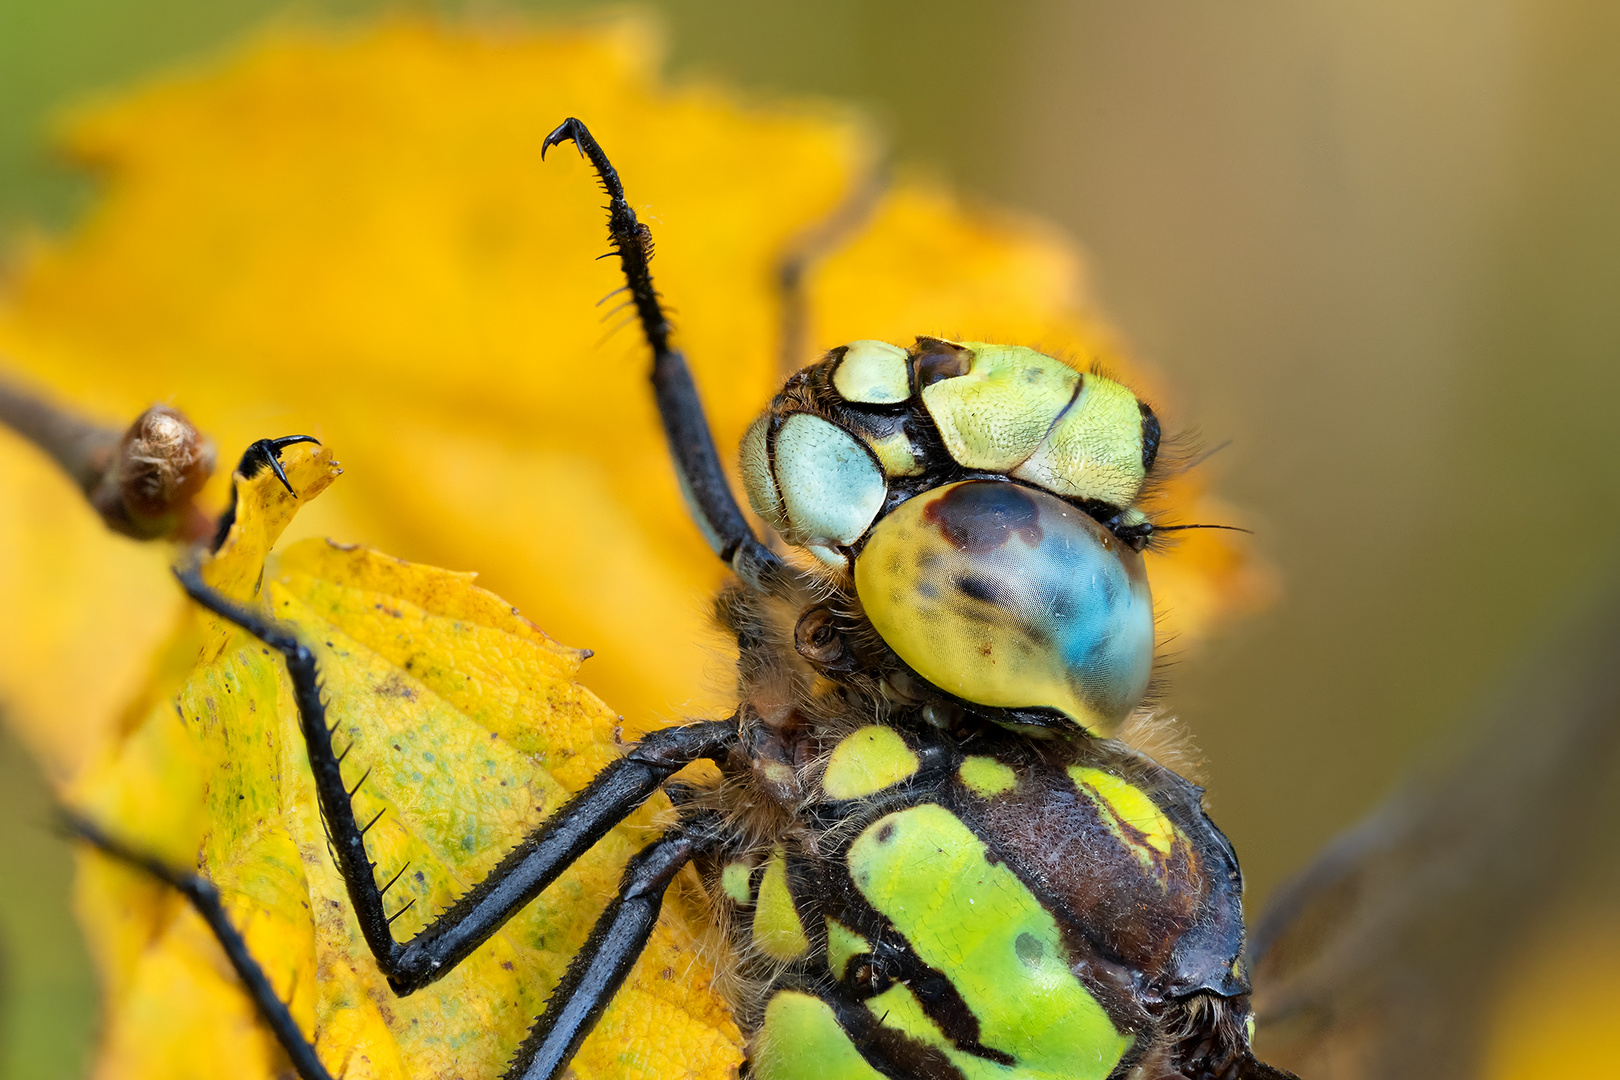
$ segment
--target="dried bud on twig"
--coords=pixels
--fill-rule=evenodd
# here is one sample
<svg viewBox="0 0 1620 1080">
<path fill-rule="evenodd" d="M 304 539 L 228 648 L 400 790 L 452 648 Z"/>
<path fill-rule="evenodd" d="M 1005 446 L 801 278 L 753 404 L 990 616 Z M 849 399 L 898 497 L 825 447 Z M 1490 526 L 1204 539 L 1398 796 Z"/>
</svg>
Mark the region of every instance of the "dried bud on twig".
<svg viewBox="0 0 1620 1080">
<path fill-rule="evenodd" d="M 210 527 L 192 503 L 213 471 L 215 460 L 214 446 L 179 411 L 156 404 L 141 414 L 124 434 L 97 486 L 87 493 L 92 504 L 112 529 L 142 539 L 165 537 L 194 540 L 208 533 Z M 198 528 L 191 527 L 188 518 L 198 517 Z"/>
<path fill-rule="evenodd" d="M 143 412 L 125 432 L 95 424 L 0 379 L 0 420 L 43 449 L 76 481 L 109 529 L 142 540 L 164 538 L 191 541 L 210 535 L 213 525 L 193 502 L 214 469 L 214 445 L 179 411 L 157 404 Z"/>
</svg>

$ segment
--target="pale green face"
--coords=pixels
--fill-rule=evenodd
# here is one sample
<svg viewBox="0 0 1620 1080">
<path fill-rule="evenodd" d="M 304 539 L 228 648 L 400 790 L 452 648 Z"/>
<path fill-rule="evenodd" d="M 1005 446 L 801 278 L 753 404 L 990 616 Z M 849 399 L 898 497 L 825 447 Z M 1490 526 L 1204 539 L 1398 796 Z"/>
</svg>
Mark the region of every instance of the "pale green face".
<svg viewBox="0 0 1620 1080">
<path fill-rule="evenodd" d="M 744 437 L 741 465 L 751 504 L 789 543 L 802 546 L 831 565 L 844 566 L 839 549 L 855 544 L 865 533 L 883 505 L 888 488 L 882 464 L 872 450 L 845 429 L 819 416 L 802 412 L 789 414 L 770 430 L 770 415 L 760 418 Z"/>
</svg>

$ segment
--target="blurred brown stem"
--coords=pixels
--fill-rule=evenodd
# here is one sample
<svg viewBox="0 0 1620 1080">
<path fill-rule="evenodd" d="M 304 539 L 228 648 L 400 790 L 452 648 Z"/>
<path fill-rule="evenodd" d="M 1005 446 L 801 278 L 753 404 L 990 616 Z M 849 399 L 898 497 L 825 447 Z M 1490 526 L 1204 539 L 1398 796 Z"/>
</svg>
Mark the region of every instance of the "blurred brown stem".
<svg viewBox="0 0 1620 1080">
<path fill-rule="evenodd" d="M 1332 1076 L 1339 1080 L 1462 1080 L 1477 1076 L 1493 992 L 1522 959 L 1520 948 L 1584 865 L 1614 857 L 1613 828 L 1594 811 L 1615 782 L 1620 738 L 1620 594 L 1595 597 L 1590 611 L 1552 639 L 1474 725 L 1474 737 L 1450 757 L 1419 771 L 1277 893 L 1251 937 L 1256 1002 L 1267 1057 L 1308 1076 Z"/>
<path fill-rule="evenodd" d="M 79 486 L 88 498 L 104 477 L 111 464 L 122 433 L 115 429 L 97 424 L 58 406 L 0 374 L 0 420 L 46 452 Z"/>
</svg>

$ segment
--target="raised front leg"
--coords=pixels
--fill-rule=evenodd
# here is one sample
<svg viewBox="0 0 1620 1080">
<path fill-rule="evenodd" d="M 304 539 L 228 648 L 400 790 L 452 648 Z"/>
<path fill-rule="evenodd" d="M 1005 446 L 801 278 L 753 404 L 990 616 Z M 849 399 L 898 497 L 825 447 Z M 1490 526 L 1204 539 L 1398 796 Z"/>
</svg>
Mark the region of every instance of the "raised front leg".
<svg viewBox="0 0 1620 1080">
<path fill-rule="evenodd" d="M 645 339 L 653 352 L 652 384 L 676 472 L 697 523 L 714 550 L 742 580 L 757 591 L 780 593 L 794 573 L 776 554 L 762 544 L 754 534 L 729 485 L 685 357 L 669 343 L 670 328 L 650 273 L 651 231 L 635 217 L 615 168 L 582 122 L 570 117 L 545 138 L 542 151 L 570 140 L 590 162 L 609 198 L 609 236 L 614 252 L 619 258 Z"/>
</svg>

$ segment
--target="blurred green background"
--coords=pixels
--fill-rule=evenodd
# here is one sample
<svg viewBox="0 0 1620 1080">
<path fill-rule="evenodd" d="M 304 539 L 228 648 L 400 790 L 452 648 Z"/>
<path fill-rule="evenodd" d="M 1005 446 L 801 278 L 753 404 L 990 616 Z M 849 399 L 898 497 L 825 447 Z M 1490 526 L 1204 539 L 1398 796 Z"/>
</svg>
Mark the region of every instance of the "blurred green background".
<svg viewBox="0 0 1620 1080">
<path fill-rule="evenodd" d="M 1208 465 L 1283 574 L 1284 601 L 1176 667 L 1169 696 L 1205 751 L 1214 813 L 1243 855 L 1254 909 L 1327 838 L 1372 806 L 1413 760 L 1449 741 L 1527 653 L 1620 572 L 1620 423 L 1620 7 L 1600 0 L 1267 0 L 915 2 L 672 0 L 649 5 L 669 26 L 671 73 L 722 77 L 754 94 L 817 93 L 860 103 L 878 119 L 902 165 L 942 174 L 973 195 L 1059 221 L 1089 250 L 1095 292 L 1140 355 L 1166 371 L 1179 396 L 1162 412 L 1224 450 Z M 387 4 L 248 0 L 0 0 L 0 236 L 70 225 L 91 194 L 83 178 L 52 162 L 45 139 L 54 109 L 163 67 L 220 50 L 270 19 L 355 18 Z M 45 830 L 45 788 L 13 743 L 0 741 L 0 923 L 4 945 L 0 1067 L 13 1078 L 81 1076 L 94 1025 L 93 980 L 67 911 L 68 856 Z M 536 2 L 519 10 L 566 12 L 586 5 Z M 483 15 L 510 5 L 443 6 Z"/>
</svg>

